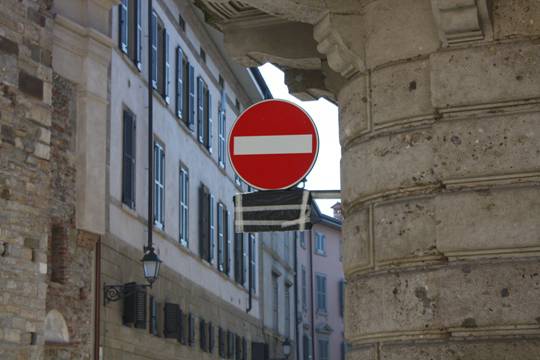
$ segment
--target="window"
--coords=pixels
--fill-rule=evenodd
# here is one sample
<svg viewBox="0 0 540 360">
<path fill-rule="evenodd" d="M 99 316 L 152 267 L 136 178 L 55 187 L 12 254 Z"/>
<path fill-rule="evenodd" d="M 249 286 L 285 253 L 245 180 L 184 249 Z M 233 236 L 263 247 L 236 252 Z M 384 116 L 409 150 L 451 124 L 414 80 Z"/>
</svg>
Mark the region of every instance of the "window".
<svg viewBox="0 0 540 360">
<path fill-rule="evenodd" d="M 165 160 L 165 156 L 164 149 L 162 145 L 156 141 L 154 144 L 154 225 L 162 230 L 164 227 L 164 188 L 165 184 L 164 182 Z"/>
<path fill-rule="evenodd" d="M 344 308 L 345 288 L 345 282 L 343 279 L 339 281 L 338 290 L 339 296 L 339 300 L 340 316 L 343 317 L 344 313 Z"/>
<path fill-rule="evenodd" d="M 346 360 L 346 344 L 345 342 L 341 342 L 340 351 L 340 359 L 342 360 Z"/>
<path fill-rule="evenodd" d="M 240 336 L 236 335 L 235 338 L 235 355 L 234 359 L 237 360 L 242 360 L 242 349 L 243 351 L 242 344 L 242 339 Z"/>
<path fill-rule="evenodd" d="M 312 356 L 311 351 L 312 351 L 311 347 L 311 343 L 310 339 L 307 335 L 303 335 L 303 360 L 311 360 L 312 358 Z"/>
<path fill-rule="evenodd" d="M 136 65 L 139 70 L 142 70 L 142 0 L 122 0 L 119 6 L 119 38 L 120 48 Z"/>
<path fill-rule="evenodd" d="M 151 72 L 152 86 L 160 93 L 168 104 L 170 100 L 169 95 L 170 75 L 169 42 L 169 35 L 166 30 L 162 21 L 158 17 L 155 10 L 152 15 L 151 39 L 152 41 L 152 57 Z"/>
<path fill-rule="evenodd" d="M 232 359 L 235 353 L 235 339 L 236 335 L 232 332 L 228 330 L 227 333 L 227 352 L 226 350 L 227 359 Z"/>
<path fill-rule="evenodd" d="M 225 335 L 225 331 L 220 327 L 219 326 L 218 333 L 218 351 L 219 355 L 221 358 L 225 358 L 226 356 L 226 348 Z"/>
<path fill-rule="evenodd" d="M 145 329 L 147 325 L 146 323 L 147 299 L 147 293 L 145 288 L 138 288 L 135 283 L 128 283 L 124 285 L 126 290 L 126 296 L 123 297 L 123 313 L 122 320 L 124 325 L 129 326 L 133 325 L 136 328 Z"/>
<path fill-rule="evenodd" d="M 195 95 L 194 93 L 195 89 L 194 78 L 194 67 L 189 62 L 183 50 L 179 47 L 177 47 L 176 56 L 176 109 L 177 117 L 183 120 L 183 121 L 192 131 L 194 128 L 195 111 L 194 102 Z"/>
<path fill-rule="evenodd" d="M 256 258 L 257 250 L 256 245 L 255 236 L 253 233 L 249 233 L 248 237 L 249 239 L 249 250 L 251 254 L 250 273 L 251 273 L 250 280 L 250 284 L 251 290 L 255 292 L 257 285 L 256 287 L 257 282 L 256 277 L 257 277 L 256 266 Z"/>
<path fill-rule="evenodd" d="M 329 343 L 327 339 L 319 339 L 318 342 L 318 350 L 319 360 L 328 360 L 329 358 Z"/>
<path fill-rule="evenodd" d="M 202 183 L 199 189 L 199 253 L 201 258 L 211 263 L 213 259 L 214 238 L 215 234 L 214 227 L 214 215 L 213 211 L 214 197 L 209 192 L 208 188 Z"/>
<path fill-rule="evenodd" d="M 202 62 L 206 63 L 206 54 L 205 50 L 201 47 L 199 52 Z"/>
<path fill-rule="evenodd" d="M 189 243 L 189 174 L 187 168 L 181 165 L 179 176 L 179 193 L 180 197 L 179 202 L 179 232 L 180 230 L 179 239 L 181 244 L 188 247 Z"/>
<path fill-rule="evenodd" d="M 212 323 L 210 321 L 208 324 L 208 352 L 211 353 L 213 352 L 215 339 L 214 334 L 214 328 Z"/>
<path fill-rule="evenodd" d="M 299 238 L 300 246 L 304 249 L 306 248 L 305 233 L 306 232 L 300 231 L 298 232 L 297 233 Z"/>
<path fill-rule="evenodd" d="M 316 239 L 315 247 L 315 251 L 317 254 L 324 255 L 326 254 L 326 239 L 325 235 L 317 232 L 315 234 L 315 241 Z"/>
<path fill-rule="evenodd" d="M 285 284 L 285 305 L 284 309 L 285 315 L 285 336 L 290 338 L 291 332 L 290 333 L 291 328 L 291 320 L 290 293 L 290 284 Z"/>
<path fill-rule="evenodd" d="M 201 318 L 199 321 L 199 335 L 200 349 L 204 352 L 208 351 L 207 333 L 207 329 L 205 320 Z"/>
<path fill-rule="evenodd" d="M 217 236 L 218 234 L 218 269 L 224 273 L 229 274 L 230 270 L 230 256 L 229 252 L 230 246 L 229 230 L 229 226 L 228 222 L 230 217 L 229 213 L 224 205 L 220 202 L 217 207 L 218 227 Z"/>
<path fill-rule="evenodd" d="M 278 277 L 276 274 L 272 274 L 272 302 L 273 324 L 273 328 L 276 333 L 279 331 L 279 292 Z"/>
<path fill-rule="evenodd" d="M 198 111 L 197 118 L 197 129 L 199 142 L 203 144 L 211 153 L 212 151 L 212 125 L 213 123 L 211 113 L 211 95 L 209 91 L 208 87 L 205 81 L 199 75 L 197 83 L 197 107 Z"/>
<path fill-rule="evenodd" d="M 326 275 L 320 274 L 316 274 L 316 281 L 317 303 L 317 311 L 323 312 L 327 312 L 326 295 Z"/>
<path fill-rule="evenodd" d="M 221 97 L 218 107 L 218 159 L 220 167 L 225 168 L 226 146 L 226 132 L 227 134 L 226 125 L 226 97 L 224 89 L 224 86 L 222 86 L 220 91 Z"/>
<path fill-rule="evenodd" d="M 235 281 L 240 284 L 243 285 L 245 281 L 245 264 L 246 254 L 244 246 L 244 237 L 242 233 L 234 233 L 234 271 Z"/>
<path fill-rule="evenodd" d="M 284 260 L 288 265 L 290 261 L 290 243 L 291 239 L 290 236 L 290 232 L 285 232 L 284 235 L 284 244 L 283 242 L 284 248 Z"/>
<path fill-rule="evenodd" d="M 186 30 L 186 24 L 184 19 L 180 13 L 179 15 L 179 24 L 180 28 L 184 31 Z"/>
<path fill-rule="evenodd" d="M 307 309 L 307 286 L 306 269 L 304 265 L 302 265 L 301 268 L 301 281 L 302 301 L 302 306 L 304 311 L 308 310 Z"/>
<path fill-rule="evenodd" d="M 122 170 L 122 202 L 134 210 L 135 206 L 135 163 L 136 155 L 135 157 L 136 141 L 136 124 L 134 115 L 130 112 L 124 109 L 123 116 L 123 147 Z"/>
</svg>

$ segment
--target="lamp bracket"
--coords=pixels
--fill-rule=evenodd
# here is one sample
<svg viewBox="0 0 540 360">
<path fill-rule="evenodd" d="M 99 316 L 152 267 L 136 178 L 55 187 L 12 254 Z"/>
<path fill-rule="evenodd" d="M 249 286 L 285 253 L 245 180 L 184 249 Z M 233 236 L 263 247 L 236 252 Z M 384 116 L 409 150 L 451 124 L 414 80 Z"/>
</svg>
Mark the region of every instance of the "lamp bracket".
<svg viewBox="0 0 540 360">
<path fill-rule="evenodd" d="M 108 285 L 104 284 L 104 303 L 105 307 L 109 302 L 115 302 L 126 297 L 132 295 L 135 291 L 147 288 L 152 286 L 148 284 L 144 284 L 128 283 L 129 284 L 115 285 Z"/>
</svg>

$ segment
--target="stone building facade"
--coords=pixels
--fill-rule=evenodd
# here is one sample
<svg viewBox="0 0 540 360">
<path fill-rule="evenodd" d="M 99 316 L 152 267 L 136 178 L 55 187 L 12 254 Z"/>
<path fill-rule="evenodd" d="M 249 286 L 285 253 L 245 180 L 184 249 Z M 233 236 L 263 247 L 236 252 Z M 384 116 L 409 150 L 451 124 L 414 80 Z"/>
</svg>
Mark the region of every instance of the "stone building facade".
<svg viewBox="0 0 540 360">
<path fill-rule="evenodd" d="M 196 3 L 208 13 L 207 19 L 223 31 L 230 53 L 243 64 L 255 65 L 270 61 L 284 68 L 291 92 L 303 98 L 324 96 L 339 104 L 342 153 L 342 192 L 344 223 L 344 263 L 347 282 L 345 320 L 345 335 L 352 348 L 347 357 L 354 360 L 431 359 L 537 359 L 540 355 L 540 334 L 538 296 L 539 233 L 540 109 L 540 70 L 538 38 L 540 34 L 540 6 L 537 1 L 479 0 L 365 0 L 322 1 L 302 0 L 246 0 L 241 7 L 234 1 L 201 0 Z"/>
<path fill-rule="evenodd" d="M 261 248 L 261 263 L 260 280 L 262 295 L 263 318 L 265 341 L 269 346 L 269 358 L 274 359 L 284 358 L 283 345 L 288 339 L 291 351 L 288 360 L 297 359 L 296 352 L 295 311 L 295 303 L 297 292 L 297 285 L 295 277 L 295 253 L 294 248 L 296 232 L 267 232 L 258 234 Z"/>
<path fill-rule="evenodd" d="M 345 359 L 346 349 L 344 338 L 344 291 L 345 287 L 343 267 L 341 220 L 329 216 L 321 212 L 315 203 L 312 208 L 312 215 L 314 223 L 312 230 L 297 233 L 297 274 L 296 279 L 298 286 L 297 322 L 299 343 L 298 350 L 298 359 L 307 360 L 316 360 Z"/>
<path fill-rule="evenodd" d="M 245 359 L 251 356 L 253 343 L 263 343 L 261 292 L 258 282 L 259 246 L 254 235 L 233 233 L 234 208 L 233 195 L 249 190 L 234 174 L 225 152 L 225 143 L 229 129 L 241 110 L 265 97 L 249 70 L 228 61 L 220 46 L 220 34 L 204 24 L 199 10 L 187 1 L 168 1 L 154 0 L 153 8 L 154 19 L 149 27 L 147 2 L 125 1 L 111 10 L 113 44 L 110 75 L 110 109 L 108 126 L 107 221 L 101 249 L 101 282 L 105 284 L 145 283 L 141 262 L 143 246 L 147 243 L 148 195 L 148 81 L 153 83 L 154 177 L 153 229 L 154 245 L 162 262 L 159 278 L 151 289 L 146 289 L 147 303 L 135 307 L 145 313 L 142 319 L 129 319 L 126 313 L 130 298 L 102 305 L 100 324 L 100 355 L 104 359 L 208 359 L 212 358 Z M 150 31 L 155 47 L 152 63 L 148 59 L 148 45 L 144 40 Z M 154 74 L 149 81 L 149 70 Z M 143 35 L 135 35 L 138 29 Z"/>
</svg>

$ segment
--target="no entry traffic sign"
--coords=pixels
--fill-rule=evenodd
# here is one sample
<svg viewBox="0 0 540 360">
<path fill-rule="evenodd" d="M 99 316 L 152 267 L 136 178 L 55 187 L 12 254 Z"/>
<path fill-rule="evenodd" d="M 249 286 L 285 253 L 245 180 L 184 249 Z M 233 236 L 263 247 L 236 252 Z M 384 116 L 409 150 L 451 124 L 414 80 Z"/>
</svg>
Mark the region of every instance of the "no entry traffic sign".
<svg viewBox="0 0 540 360">
<path fill-rule="evenodd" d="M 317 158 L 319 143 L 318 134 L 314 123 L 308 114 L 299 107 L 290 102 L 282 100 L 266 100 L 251 106 L 240 115 L 229 133 L 228 146 L 229 158 L 234 169 L 244 182 L 260 190 L 270 190 L 287 189 L 302 181 L 312 168 Z"/>
</svg>

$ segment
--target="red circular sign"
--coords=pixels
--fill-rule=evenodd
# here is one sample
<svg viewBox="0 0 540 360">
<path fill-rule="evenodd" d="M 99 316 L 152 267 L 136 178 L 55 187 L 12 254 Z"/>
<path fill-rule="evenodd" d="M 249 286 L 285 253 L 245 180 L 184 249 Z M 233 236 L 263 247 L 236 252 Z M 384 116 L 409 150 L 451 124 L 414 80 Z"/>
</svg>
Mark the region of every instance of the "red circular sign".
<svg viewBox="0 0 540 360">
<path fill-rule="evenodd" d="M 229 157 L 234 170 L 249 185 L 260 190 L 275 190 L 289 188 L 297 184 L 305 178 L 312 168 L 317 157 L 319 144 L 318 135 L 314 122 L 305 111 L 293 103 L 282 100 L 267 100 L 258 103 L 248 108 L 238 117 L 229 134 L 228 145 Z"/>
</svg>

